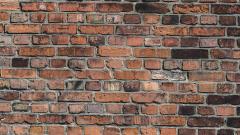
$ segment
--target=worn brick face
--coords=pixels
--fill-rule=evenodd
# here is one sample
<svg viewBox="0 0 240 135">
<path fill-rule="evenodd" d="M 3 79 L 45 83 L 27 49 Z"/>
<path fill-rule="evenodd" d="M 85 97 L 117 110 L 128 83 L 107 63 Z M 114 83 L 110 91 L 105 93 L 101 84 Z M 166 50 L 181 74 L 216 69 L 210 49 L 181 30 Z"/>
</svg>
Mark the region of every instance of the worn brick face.
<svg viewBox="0 0 240 135">
<path fill-rule="evenodd" d="M 240 94 L 240 38 L 240 7 L 239 0 L 90 0 L 10 0 L 0 0 L 0 128 L 0 135 L 128 135 L 240 135 Z"/>
</svg>

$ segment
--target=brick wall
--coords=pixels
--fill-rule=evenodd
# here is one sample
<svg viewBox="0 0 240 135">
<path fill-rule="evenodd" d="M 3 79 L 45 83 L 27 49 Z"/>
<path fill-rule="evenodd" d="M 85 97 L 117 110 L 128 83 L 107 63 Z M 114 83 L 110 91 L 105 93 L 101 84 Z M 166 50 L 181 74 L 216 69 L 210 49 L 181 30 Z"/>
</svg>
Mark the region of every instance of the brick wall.
<svg viewBox="0 0 240 135">
<path fill-rule="evenodd" d="M 26 0 L 1 0 L 0 5 L 0 99 L 0 135 L 120 135 L 240 135 L 240 81 L 239 63 L 240 55 L 240 26 L 240 7 L 239 0 L 123 0 L 69 1 L 33 2 Z"/>
</svg>

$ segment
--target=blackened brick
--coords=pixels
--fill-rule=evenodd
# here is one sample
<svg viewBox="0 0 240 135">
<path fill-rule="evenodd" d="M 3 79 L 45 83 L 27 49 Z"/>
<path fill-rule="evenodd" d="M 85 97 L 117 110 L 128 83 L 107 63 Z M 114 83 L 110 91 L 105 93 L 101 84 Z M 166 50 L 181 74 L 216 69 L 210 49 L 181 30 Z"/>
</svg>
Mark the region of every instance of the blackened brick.
<svg viewBox="0 0 240 135">
<path fill-rule="evenodd" d="M 236 128 L 240 128 L 240 118 L 232 117 L 234 118 L 227 118 L 227 126 L 230 127 Z"/>
<path fill-rule="evenodd" d="M 125 82 L 123 86 L 124 90 L 124 91 L 129 92 L 135 92 L 140 91 L 140 82 L 136 81 L 132 82 Z"/>
<path fill-rule="evenodd" d="M 208 58 L 208 50 L 200 49 L 172 49 L 172 58 L 179 59 L 195 59 Z"/>
<path fill-rule="evenodd" d="M 195 113 L 195 107 L 193 106 L 179 106 L 179 110 L 178 114 L 181 115 L 194 115 Z"/>
<path fill-rule="evenodd" d="M 23 58 L 13 58 L 12 61 L 12 66 L 15 67 L 28 67 L 28 61 L 30 60 Z"/>
<path fill-rule="evenodd" d="M 230 129 L 220 129 L 219 131 L 218 129 L 217 135 L 234 135 L 234 130 Z"/>
<path fill-rule="evenodd" d="M 137 3 L 135 7 L 136 11 L 142 13 L 157 13 L 164 14 L 169 12 L 170 11 L 168 7 L 168 5 L 160 3 Z"/>
<path fill-rule="evenodd" d="M 179 16 L 177 15 L 164 15 L 162 18 L 162 24 L 169 25 L 175 25 L 179 23 Z"/>
<path fill-rule="evenodd" d="M 223 126 L 224 122 L 224 119 L 223 118 L 213 117 L 191 117 L 193 118 L 189 118 L 188 121 L 188 125 L 192 127 L 218 127 Z"/>
</svg>

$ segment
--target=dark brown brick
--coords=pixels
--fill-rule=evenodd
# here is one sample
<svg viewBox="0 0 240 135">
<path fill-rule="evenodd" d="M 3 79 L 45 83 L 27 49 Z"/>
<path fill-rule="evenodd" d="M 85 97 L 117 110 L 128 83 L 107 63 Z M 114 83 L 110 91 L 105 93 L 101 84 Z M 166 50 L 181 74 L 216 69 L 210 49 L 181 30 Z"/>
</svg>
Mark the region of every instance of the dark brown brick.
<svg viewBox="0 0 240 135">
<path fill-rule="evenodd" d="M 230 118 L 227 118 L 227 126 L 230 127 L 236 128 L 240 128 L 240 118 L 234 117 Z"/>
<path fill-rule="evenodd" d="M 188 119 L 188 125 L 192 127 L 218 127 L 223 126 L 224 123 L 224 119 L 223 118 L 211 117 L 192 117 Z"/>
<path fill-rule="evenodd" d="M 135 7 L 136 11 L 140 13 L 157 13 L 164 14 L 170 12 L 169 7 L 168 9 L 168 5 L 161 3 L 137 3 Z"/>
<path fill-rule="evenodd" d="M 136 81 L 132 82 L 124 82 L 123 89 L 124 87 L 124 91 L 129 92 L 135 92 L 140 91 L 140 82 Z"/>
<path fill-rule="evenodd" d="M 12 66 L 15 67 L 28 67 L 28 61 L 30 60 L 23 58 L 13 58 L 12 61 Z"/>
<path fill-rule="evenodd" d="M 172 49 L 172 58 L 177 59 L 199 59 L 203 58 L 201 59 L 206 58 L 204 59 L 208 58 L 208 50 L 200 49 Z"/>
</svg>

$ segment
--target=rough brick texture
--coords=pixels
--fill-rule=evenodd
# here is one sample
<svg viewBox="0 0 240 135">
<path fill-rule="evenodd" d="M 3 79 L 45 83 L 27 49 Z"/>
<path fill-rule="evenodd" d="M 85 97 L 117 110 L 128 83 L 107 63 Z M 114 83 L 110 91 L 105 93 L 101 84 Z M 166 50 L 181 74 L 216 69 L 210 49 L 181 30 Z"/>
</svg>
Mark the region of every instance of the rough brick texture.
<svg viewBox="0 0 240 135">
<path fill-rule="evenodd" d="M 240 38 L 240 0 L 0 0 L 0 135 L 240 135 Z"/>
</svg>

